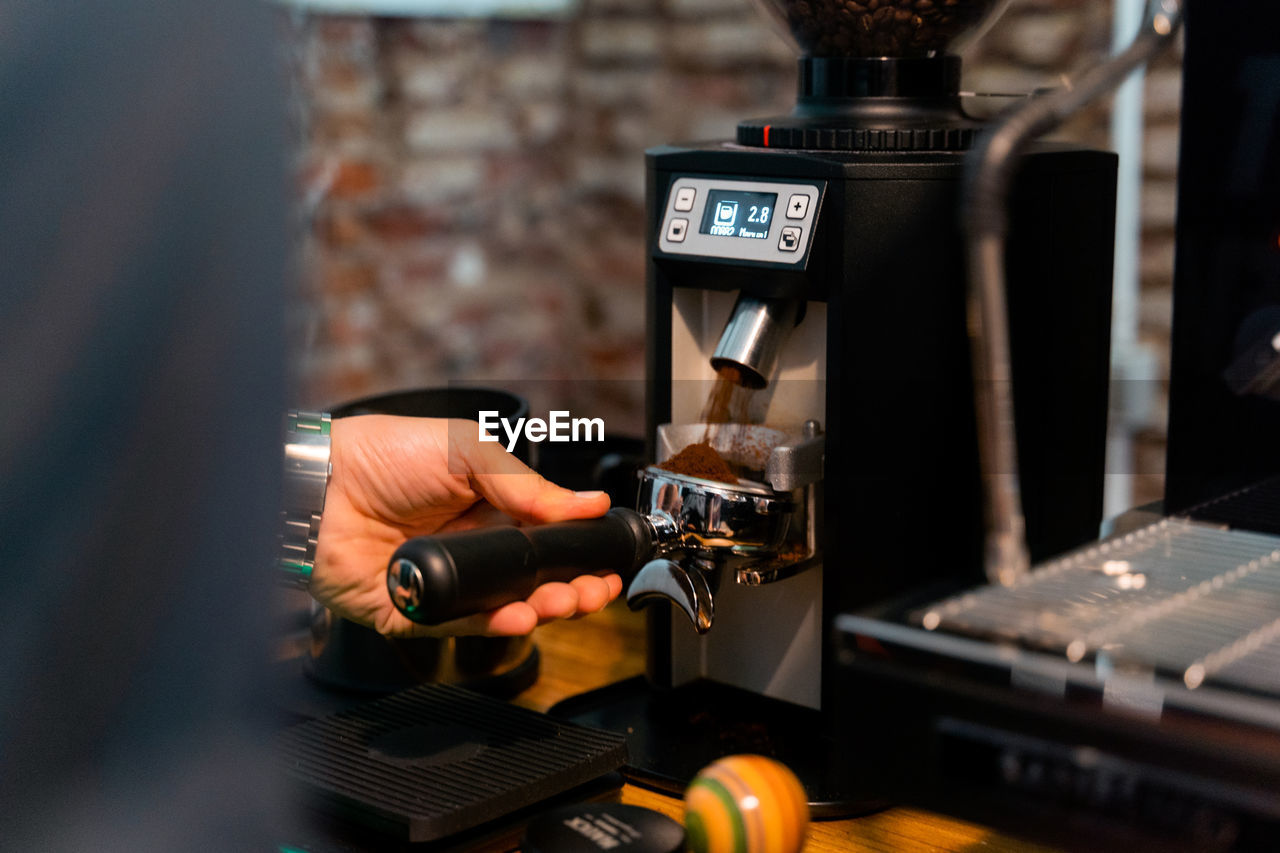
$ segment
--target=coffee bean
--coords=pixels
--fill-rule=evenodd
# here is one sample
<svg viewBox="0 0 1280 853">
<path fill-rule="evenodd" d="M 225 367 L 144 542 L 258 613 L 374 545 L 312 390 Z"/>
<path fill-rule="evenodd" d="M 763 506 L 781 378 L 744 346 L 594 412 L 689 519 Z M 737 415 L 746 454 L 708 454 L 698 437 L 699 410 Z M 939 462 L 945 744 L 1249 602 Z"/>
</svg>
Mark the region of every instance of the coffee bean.
<svg viewBox="0 0 1280 853">
<path fill-rule="evenodd" d="M 772 0 L 784 14 L 801 49 L 808 55 L 829 56 L 922 56 L 943 52 L 956 37 L 976 24 L 996 5 L 998 0 Z"/>
<path fill-rule="evenodd" d="M 997 4 L 997 0 L 773 0 L 781 7 L 801 49 L 812 56 L 924 56 L 943 52 L 958 35 L 973 26 Z"/>
</svg>

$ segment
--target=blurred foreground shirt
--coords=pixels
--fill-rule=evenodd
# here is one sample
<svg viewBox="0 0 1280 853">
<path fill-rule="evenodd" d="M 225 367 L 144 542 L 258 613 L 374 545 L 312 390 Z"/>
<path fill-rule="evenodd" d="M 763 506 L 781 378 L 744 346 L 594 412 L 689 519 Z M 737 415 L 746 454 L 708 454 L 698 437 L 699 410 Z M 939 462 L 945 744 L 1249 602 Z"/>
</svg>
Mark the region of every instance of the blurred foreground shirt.
<svg viewBox="0 0 1280 853">
<path fill-rule="evenodd" d="M 286 245 L 283 105 L 273 11 L 260 0 L 92 0 L 6 0 L 0 6 L 0 847 L 12 850 L 268 849 L 274 803 L 265 749 L 268 574 L 278 502 L 284 374 L 281 338 Z"/>
</svg>

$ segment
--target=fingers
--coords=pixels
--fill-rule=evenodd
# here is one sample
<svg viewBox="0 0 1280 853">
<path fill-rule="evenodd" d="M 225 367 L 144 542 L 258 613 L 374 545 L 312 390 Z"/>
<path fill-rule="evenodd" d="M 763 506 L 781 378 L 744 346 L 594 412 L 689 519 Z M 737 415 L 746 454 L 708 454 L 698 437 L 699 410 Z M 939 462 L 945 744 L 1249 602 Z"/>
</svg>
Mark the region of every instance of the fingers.
<svg viewBox="0 0 1280 853">
<path fill-rule="evenodd" d="M 485 623 L 483 630 L 476 632 L 491 636 L 520 636 L 530 633 L 539 624 L 540 618 L 536 610 L 528 602 L 514 602 L 483 615 Z"/>
<path fill-rule="evenodd" d="M 603 577 L 588 575 L 580 576 L 569 582 L 578 594 L 578 614 L 586 614 L 598 612 L 614 599 L 621 591 L 622 585 L 621 578 L 616 573 Z"/>
<path fill-rule="evenodd" d="M 538 613 L 539 624 L 558 619 L 567 619 L 598 612 L 611 602 L 621 592 L 622 582 L 619 575 L 612 574 L 607 576 L 581 575 L 566 583 L 554 582 L 540 585 L 526 601 Z"/>
<path fill-rule="evenodd" d="M 544 584 L 535 589 L 526 601 L 537 612 L 540 623 L 569 618 L 578 614 L 579 598 L 578 589 L 571 583 L 552 582 Z"/>
<path fill-rule="evenodd" d="M 525 601 L 513 602 L 493 610 L 434 626 L 417 625 L 397 614 L 394 622 L 381 630 L 396 636 L 461 636 L 465 635 L 518 636 L 531 632 L 537 625 L 560 619 L 571 619 L 600 611 L 620 594 L 623 584 L 618 573 L 604 576 L 582 575 L 567 583 L 555 582 L 540 585 Z"/>
</svg>

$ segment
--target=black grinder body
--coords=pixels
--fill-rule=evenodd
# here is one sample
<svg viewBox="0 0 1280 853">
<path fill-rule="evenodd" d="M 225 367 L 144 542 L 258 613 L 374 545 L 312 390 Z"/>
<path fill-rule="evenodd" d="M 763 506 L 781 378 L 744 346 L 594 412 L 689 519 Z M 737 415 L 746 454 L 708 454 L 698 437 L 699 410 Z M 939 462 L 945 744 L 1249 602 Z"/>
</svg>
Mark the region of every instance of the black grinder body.
<svg viewBox="0 0 1280 853">
<path fill-rule="evenodd" d="M 719 142 L 652 149 L 647 159 L 650 260 L 647 281 L 647 436 L 671 419 L 673 293 L 682 288 L 743 292 L 826 303 L 825 458 L 822 554 L 824 637 L 834 616 L 919 590 L 981 581 L 982 515 L 971 362 L 966 327 L 966 272 L 961 215 L 964 152 L 857 153 L 755 149 Z M 1101 522 L 1107 403 L 1116 157 L 1109 153 L 1044 143 L 1025 158 L 1010 195 L 1007 265 L 1013 375 L 1023 504 L 1033 559 L 1042 559 L 1094 538 Z M 795 182 L 819 187 L 821 199 L 803 260 L 785 265 L 671 254 L 659 245 L 668 192 L 674 181 L 688 176 L 745 181 Z M 658 687 L 670 687 L 669 612 L 655 608 L 649 625 L 649 679 Z"/>
</svg>

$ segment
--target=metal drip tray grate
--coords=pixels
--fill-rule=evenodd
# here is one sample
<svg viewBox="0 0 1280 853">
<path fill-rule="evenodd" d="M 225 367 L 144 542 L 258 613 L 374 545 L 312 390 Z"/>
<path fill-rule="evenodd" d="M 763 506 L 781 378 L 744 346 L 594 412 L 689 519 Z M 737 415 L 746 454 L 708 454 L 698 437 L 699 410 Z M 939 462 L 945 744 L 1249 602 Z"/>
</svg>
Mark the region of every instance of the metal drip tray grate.
<svg viewBox="0 0 1280 853">
<path fill-rule="evenodd" d="M 1265 533 L 1280 534 L 1280 478 L 1273 478 L 1258 485 L 1229 494 L 1190 510 L 1188 514 L 1195 519 Z"/>
<path fill-rule="evenodd" d="M 1047 563 L 1013 585 L 984 587 L 937 603 L 913 615 L 913 619 L 927 629 L 983 638 L 1063 655 L 1072 662 L 1091 660 L 1101 669 L 1146 670 L 1180 678 L 1190 688 L 1213 683 L 1280 698 L 1280 536 L 1221 529 L 1182 519 L 1171 519 Z"/>
<path fill-rule="evenodd" d="M 283 770 L 322 809 L 415 842 L 439 839 L 477 826 L 556 795 L 617 769 L 627 759 L 624 736 L 566 723 L 455 687 L 427 684 L 330 717 L 293 726 L 280 734 L 276 750 Z"/>
</svg>

